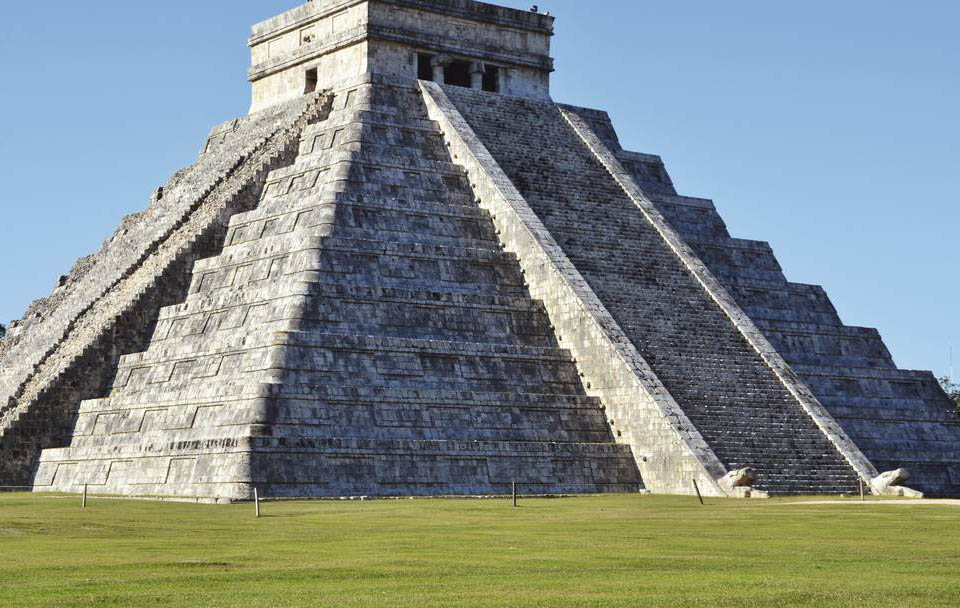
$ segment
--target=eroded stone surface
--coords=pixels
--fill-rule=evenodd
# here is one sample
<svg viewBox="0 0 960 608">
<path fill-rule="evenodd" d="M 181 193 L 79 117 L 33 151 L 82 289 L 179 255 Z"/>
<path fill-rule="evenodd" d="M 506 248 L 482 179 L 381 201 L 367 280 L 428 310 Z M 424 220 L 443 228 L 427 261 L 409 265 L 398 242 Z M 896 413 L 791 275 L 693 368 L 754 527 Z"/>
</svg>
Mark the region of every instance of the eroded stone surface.
<svg viewBox="0 0 960 608">
<path fill-rule="evenodd" d="M 711 201 L 679 196 L 659 156 L 623 151 L 606 113 L 554 104 L 549 97 L 551 16 L 464 0 L 328 0 L 311 2 L 253 27 L 252 114 L 213 129 L 197 162 L 154 191 L 147 209 L 126 219 L 98 253 L 83 258 L 0 339 L 0 481 L 71 491 L 85 483 L 105 492 L 245 499 L 257 485 L 264 496 L 504 493 L 517 481 L 525 492 L 693 491 L 693 481 L 709 496 L 853 492 L 862 480 L 878 492 L 912 493 L 901 485 L 874 482 L 877 471 L 909 466 L 915 486 L 934 495 L 960 494 L 960 417 L 929 373 L 898 371 L 876 331 L 844 326 L 821 288 L 787 282 L 768 244 L 731 238 Z M 746 466 L 758 471 L 757 489 L 744 484 Z"/>
<path fill-rule="evenodd" d="M 740 488 L 750 488 L 757 479 L 758 475 L 754 469 L 748 467 L 728 472 L 719 482 L 721 488 L 727 492 L 732 494 L 736 490 Z"/>
<path fill-rule="evenodd" d="M 427 119 L 417 89 L 384 82 L 375 76 L 335 93 L 332 113 L 303 130 L 295 162 L 269 173 L 256 207 L 231 217 L 221 255 L 196 262 L 185 302 L 161 310 L 148 350 L 122 357 L 108 397 L 83 403 L 70 448 L 45 451 L 35 487 L 66 490 L 86 482 L 102 492 L 247 497 L 255 485 L 263 496 L 486 494 L 509 492 L 513 481 L 530 493 L 637 491 L 642 484 L 628 446 L 616 444 L 597 400 L 586 396 L 570 354 L 559 348 L 541 304 L 530 298 L 515 258 L 500 249 L 489 215 L 478 207 L 462 170 L 452 162 L 435 125 Z"/>
<path fill-rule="evenodd" d="M 888 496 L 896 496 L 912 498 L 924 498 L 923 493 L 903 486 L 903 483 L 910 479 L 910 474 L 908 470 L 904 468 L 900 468 L 895 470 L 882 473 L 873 479 L 870 484 L 876 494 Z"/>
<path fill-rule="evenodd" d="M 568 123 L 557 105 L 539 100 L 499 96 L 447 86 L 443 91 L 449 96 L 594 293 L 727 470 L 751 466 L 759 472 L 759 489 L 781 493 L 838 493 L 856 490 L 857 473 L 746 338 L 742 326 L 733 321 L 652 221 L 646 217 Z M 634 450 L 642 449 L 643 433 L 637 435 Z"/>
</svg>

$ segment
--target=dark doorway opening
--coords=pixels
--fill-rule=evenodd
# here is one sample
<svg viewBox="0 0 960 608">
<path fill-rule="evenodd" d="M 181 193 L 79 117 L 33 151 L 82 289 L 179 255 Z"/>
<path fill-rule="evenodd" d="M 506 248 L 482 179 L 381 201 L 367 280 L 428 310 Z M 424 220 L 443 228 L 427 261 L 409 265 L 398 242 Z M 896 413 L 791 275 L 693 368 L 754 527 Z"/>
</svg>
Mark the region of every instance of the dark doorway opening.
<svg viewBox="0 0 960 608">
<path fill-rule="evenodd" d="M 307 94 L 315 92 L 317 88 L 318 82 L 318 72 L 317 68 L 311 68 L 306 71 L 305 78 L 305 88 L 304 93 Z"/>
<path fill-rule="evenodd" d="M 465 61 L 453 61 L 444 68 L 444 84 L 470 88 L 471 86 L 470 63 Z"/>
<path fill-rule="evenodd" d="M 499 92 L 499 86 L 500 68 L 487 65 L 483 77 L 482 87 L 484 91 L 491 92 Z"/>
<path fill-rule="evenodd" d="M 422 80 L 433 81 L 433 72 L 432 61 L 435 55 L 420 53 L 417 57 L 418 62 L 417 63 L 418 79 Z"/>
</svg>

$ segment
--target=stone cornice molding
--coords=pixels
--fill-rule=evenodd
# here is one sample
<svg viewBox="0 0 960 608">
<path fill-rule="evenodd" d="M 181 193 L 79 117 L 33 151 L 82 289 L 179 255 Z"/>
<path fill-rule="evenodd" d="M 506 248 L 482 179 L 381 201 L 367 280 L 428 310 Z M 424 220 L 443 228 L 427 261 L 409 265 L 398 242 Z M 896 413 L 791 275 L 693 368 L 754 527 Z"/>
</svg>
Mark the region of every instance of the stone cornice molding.
<svg viewBox="0 0 960 608">
<path fill-rule="evenodd" d="M 437 14 L 552 36 L 554 19 L 552 16 L 507 8 L 479 2 L 447 0 L 335 0 L 327 2 L 312 2 L 260 23 L 253 26 L 249 42 L 250 46 L 305 26 L 316 20 L 338 13 L 363 3 L 372 2 L 406 8 L 421 10 Z M 514 18 L 503 18 L 502 14 L 509 14 Z M 301 12 L 303 16 L 293 17 L 297 12 Z"/>
<path fill-rule="evenodd" d="M 480 56 L 509 67 L 525 67 L 552 72 L 554 68 L 552 59 L 535 53 L 524 54 L 506 53 L 501 49 L 495 47 L 481 46 L 454 45 L 444 42 L 445 38 L 441 36 L 429 36 L 400 28 L 383 26 L 376 24 L 365 24 L 350 29 L 318 42 L 305 45 L 283 55 L 266 61 L 251 67 L 248 73 L 248 79 L 252 82 L 305 62 L 330 54 L 347 47 L 370 40 L 381 40 L 414 46 L 424 46 L 424 42 L 429 42 L 431 51 L 459 56 Z"/>
</svg>

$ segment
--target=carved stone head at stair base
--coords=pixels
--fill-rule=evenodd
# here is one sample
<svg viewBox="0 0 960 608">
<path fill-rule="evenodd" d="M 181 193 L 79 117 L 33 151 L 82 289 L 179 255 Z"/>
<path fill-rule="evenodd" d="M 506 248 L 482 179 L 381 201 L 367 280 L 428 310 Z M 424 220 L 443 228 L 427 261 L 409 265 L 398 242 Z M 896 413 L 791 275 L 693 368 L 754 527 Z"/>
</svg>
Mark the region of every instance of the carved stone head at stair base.
<svg viewBox="0 0 960 608">
<path fill-rule="evenodd" d="M 882 496 L 894 496 L 912 498 L 924 498 L 924 493 L 900 485 L 909 479 L 910 475 L 908 470 L 904 468 L 900 468 L 892 471 L 885 472 L 871 480 L 871 486 L 875 494 Z"/>
</svg>

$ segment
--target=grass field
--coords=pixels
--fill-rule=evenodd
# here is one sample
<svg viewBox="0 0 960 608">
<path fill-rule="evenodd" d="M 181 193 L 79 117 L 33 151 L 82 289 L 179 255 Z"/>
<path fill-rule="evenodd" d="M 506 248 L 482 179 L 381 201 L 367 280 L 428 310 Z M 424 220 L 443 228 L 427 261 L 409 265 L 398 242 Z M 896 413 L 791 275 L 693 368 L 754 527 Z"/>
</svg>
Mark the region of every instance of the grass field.
<svg viewBox="0 0 960 608">
<path fill-rule="evenodd" d="M 709 500 L 703 508 L 694 499 L 637 495 L 525 500 L 514 510 L 508 500 L 423 500 L 265 503 L 262 519 L 253 518 L 253 505 L 216 506 L 92 499 L 86 511 L 79 508 L 79 498 L 0 494 L 0 606 L 415 606 L 419 607 L 680 606 L 960 606 L 960 507 L 938 506 L 788 504 L 790 500 L 747 501 Z"/>
</svg>

